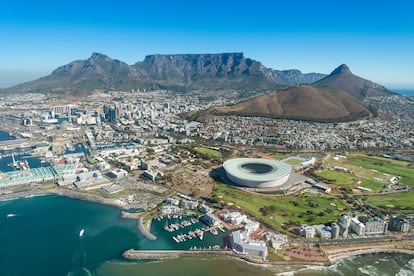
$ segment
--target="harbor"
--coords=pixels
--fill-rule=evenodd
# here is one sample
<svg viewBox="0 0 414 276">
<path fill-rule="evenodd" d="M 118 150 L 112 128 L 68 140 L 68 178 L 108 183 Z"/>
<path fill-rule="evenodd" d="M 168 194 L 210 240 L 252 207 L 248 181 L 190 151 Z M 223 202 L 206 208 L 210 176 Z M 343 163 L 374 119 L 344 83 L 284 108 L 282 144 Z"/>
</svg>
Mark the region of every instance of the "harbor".
<svg viewBox="0 0 414 276">
<path fill-rule="evenodd" d="M 195 216 L 190 216 L 184 217 L 180 215 L 175 215 L 171 216 L 158 216 L 153 218 L 153 221 L 164 222 L 164 231 L 172 233 L 175 232 L 181 232 L 171 237 L 177 243 L 187 242 L 185 241 L 189 240 L 196 239 L 203 241 L 205 232 L 209 232 L 213 236 L 218 236 L 218 228 L 221 232 L 225 233 L 225 231 L 222 227 L 216 226 L 209 227 L 203 224 L 198 228 L 190 227 L 197 223 L 198 227 L 200 224 L 199 218 Z M 219 248 L 220 248 L 219 244 L 214 246 Z M 175 222 L 170 223 L 172 219 Z"/>
<path fill-rule="evenodd" d="M 227 234 L 224 228 L 216 226 L 208 226 L 199 220 L 199 217 L 194 215 L 169 215 L 167 216 L 157 216 L 152 219 L 151 226 L 151 234 L 159 238 L 168 239 L 166 242 L 170 244 L 169 248 L 177 250 L 212 249 L 220 249 L 227 248 L 224 241 Z"/>
</svg>

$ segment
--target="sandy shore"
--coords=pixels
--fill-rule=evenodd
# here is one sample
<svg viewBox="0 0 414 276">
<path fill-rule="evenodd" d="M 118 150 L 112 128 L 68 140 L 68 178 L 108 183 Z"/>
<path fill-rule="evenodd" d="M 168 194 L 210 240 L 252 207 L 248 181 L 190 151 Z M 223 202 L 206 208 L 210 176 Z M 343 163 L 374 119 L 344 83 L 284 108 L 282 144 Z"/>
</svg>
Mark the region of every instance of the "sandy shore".
<svg viewBox="0 0 414 276">
<path fill-rule="evenodd" d="M 151 233 L 150 232 L 151 224 L 152 223 L 148 222 L 149 224 L 146 228 L 143 224 L 143 220 L 142 217 L 139 217 L 138 220 L 138 229 L 147 239 L 152 240 L 156 240 L 157 238 L 156 236 Z"/>
</svg>

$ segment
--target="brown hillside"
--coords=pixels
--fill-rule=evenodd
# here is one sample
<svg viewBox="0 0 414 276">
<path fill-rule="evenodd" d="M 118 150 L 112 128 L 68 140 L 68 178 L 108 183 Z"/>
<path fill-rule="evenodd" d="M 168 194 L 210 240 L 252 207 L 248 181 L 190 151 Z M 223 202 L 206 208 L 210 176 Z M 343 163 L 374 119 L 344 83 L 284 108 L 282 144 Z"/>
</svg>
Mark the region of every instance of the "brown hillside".
<svg viewBox="0 0 414 276">
<path fill-rule="evenodd" d="M 270 93 L 251 99 L 244 101 L 232 106 L 218 107 L 209 109 L 196 114 L 195 117 L 201 119 L 209 115 L 227 115 L 256 116 L 278 118 L 298 119 L 314 121 L 347 121 L 369 116 L 371 114 L 366 106 L 365 106 L 356 99 L 345 92 L 334 88 L 303 85 L 285 89 L 277 92 Z"/>
<path fill-rule="evenodd" d="M 362 78 L 355 75 L 351 72 L 347 65 L 343 64 L 335 69 L 331 74 L 324 78 L 314 83 L 314 85 L 323 86 L 327 86 L 340 89 L 360 100 L 362 100 L 367 97 L 381 96 L 385 96 L 395 94 L 384 87 L 378 84 Z"/>
</svg>

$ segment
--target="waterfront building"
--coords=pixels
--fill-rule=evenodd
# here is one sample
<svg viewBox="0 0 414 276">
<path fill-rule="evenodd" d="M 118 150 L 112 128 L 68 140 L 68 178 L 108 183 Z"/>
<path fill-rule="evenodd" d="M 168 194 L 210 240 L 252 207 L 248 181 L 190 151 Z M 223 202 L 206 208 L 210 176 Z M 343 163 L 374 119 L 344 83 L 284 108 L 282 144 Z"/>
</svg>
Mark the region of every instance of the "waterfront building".
<svg viewBox="0 0 414 276">
<path fill-rule="evenodd" d="M 331 228 L 325 225 L 321 224 L 322 225 L 315 225 L 313 226 L 317 235 L 321 238 L 324 239 L 330 239 L 332 237 L 331 230 L 332 232 Z"/>
<path fill-rule="evenodd" d="M 346 238 L 348 235 L 349 227 L 345 227 L 343 223 L 341 222 L 339 222 L 338 225 L 340 229 L 340 230 L 339 234 L 343 237 Z"/>
<path fill-rule="evenodd" d="M 335 239 L 339 238 L 340 228 L 340 226 L 336 223 L 332 223 L 331 226 L 331 233 L 332 239 Z"/>
<path fill-rule="evenodd" d="M 164 201 L 164 203 L 171 205 L 173 205 L 178 206 L 180 201 L 178 199 L 172 198 L 166 198 Z"/>
<path fill-rule="evenodd" d="M 299 229 L 299 233 L 302 237 L 309 238 L 314 238 L 315 236 L 315 228 L 312 226 L 305 225 L 301 225 L 301 227 Z"/>
<path fill-rule="evenodd" d="M 241 212 L 231 212 L 223 215 L 224 222 L 225 221 L 229 223 L 237 225 L 237 224 L 246 223 L 247 221 L 247 216 L 244 214 L 239 213 Z"/>
<path fill-rule="evenodd" d="M 266 243 L 263 241 L 250 239 L 249 234 L 250 234 L 248 230 L 237 230 L 239 231 L 234 231 L 231 235 L 231 243 L 233 250 L 239 253 L 246 253 L 253 256 L 261 257 L 266 258 L 268 254 Z"/>
<path fill-rule="evenodd" d="M 202 222 L 209 226 L 216 226 L 220 224 L 220 220 L 214 215 L 210 213 L 206 213 L 208 214 L 203 215 L 200 219 Z"/>
<path fill-rule="evenodd" d="M 184 208 L 189 209 L 193 209 L 197 208 L 198 204 L 198 202 L 197 201 L 187 200 L 181 200 L 181 206 Z"/>
<path fill-rule="evenodd" d="M 255 231 L 260 228 L 260 223 L 258 222 L 252 221 L 248 223 L 244 226 L 244 230 L 245 229 L 250 233 L 254 232 Z"/>
<path fill-rule="evenodd" d="M 366 228 L 365 231 L 366 234 L 383 234 L 387 231 L 388 227 L 388 223 L 377 217 L 375 217 L 375 218 L 366 222 L 365 227 Z"/>
<path fill-rule="evenodd" d="M 166 215 L 179 214 L 181 213 L 181 208 L 180 208 L 176 206 L 170 205 L 167 205 L 160 207 L 159 211 L 160 211 L 162 215 Z"/>
<path fill-rule="evenodd" d="M 55 171 L 50 167 L 42 167 L 38 168 L 34 168 L 29 170 L 25 170 L 13 171 L 4 173 L 0 173 L 0 188 L 7 188 L 19 185 L 23 185 L 42 182 L 51 181 L 55 181 Z"/>
<path fill-rule="evenodd" d="M 393 216 L 390 221 L 389 229 L 392 231 L 404 232 L 408 232 L 411 230 L 411 226 L 410 222 L 406 219 L 397 216 Z"/>
<path fill-rule="evenodd" d="M 351 217 L 348 215 L 342 215 L 341 217 L 341 221 L 340 221 L 345 228 L 349 228 L 351 224 Z"/>
<path fill-rule="evenodd" d="M 214 212 L 214 210 L 206 205 L 204 204 L 202 204 L 198 206 L 198 211 L 205 214 L 212 213 Z"/>
<path fill-rule="evenodd" d="M 351 219 L 351 228 L 353 232 L 360 236 L 364 236 L 365 234 L 366 228 L 364 224 L 357 219 L 356 217 Z"/>
<path fill-rule="evenodd" d="M 272 232 L 267 235 L 267 241 L 270 246 L 272 246 L 273 249 L 278 250 L 282 249 L 284 246 L 288 244 L 288 239 L 287 235 L 272 233 Z"/>
</svg>

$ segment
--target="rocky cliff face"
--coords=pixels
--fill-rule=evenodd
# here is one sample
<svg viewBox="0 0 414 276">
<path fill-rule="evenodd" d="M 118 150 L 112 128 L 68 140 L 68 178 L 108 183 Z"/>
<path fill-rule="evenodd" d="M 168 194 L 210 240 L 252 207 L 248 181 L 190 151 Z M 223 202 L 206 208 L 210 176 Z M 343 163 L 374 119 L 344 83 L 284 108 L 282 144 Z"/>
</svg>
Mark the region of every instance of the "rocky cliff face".
<svg viewBox="0 0 414 276">
<path fill-rule="evenodd" d="M 85 60 L 77 60 L 56 69 L 49 75 L 38 80 L 18 85 L 7 90 L 12 91 L 43 91 L 58 92 L 67 89 L 72 89 L 80 93 L 94 90 L 117 89 L 123 89 L 127 90 L 139 88 L 162 88 L 182 90 L 201 89 L 207 90 L 211 89 L 260 90 L 277 89 L 293 85 L 305 83 L 311 83 L 324 77 L 326 75 L 316 73 L 304 74 L 298 70 L 286 70 L 280 71 L 267 68 L 258 61 L 245 57 L 243 53 L 195 54 L 162 55 L 158 54 L 146 56 L 144 60 L 133 65 L 129 65 L 123 62 L 98 53 L 93 53 L 91 57 Z"/>
</svg>

